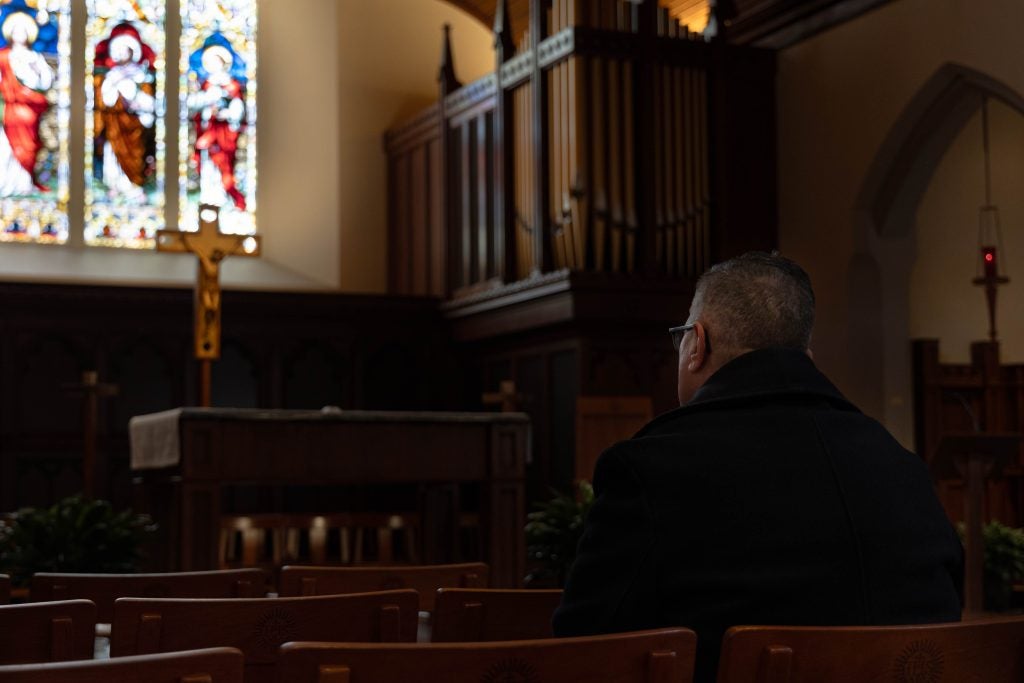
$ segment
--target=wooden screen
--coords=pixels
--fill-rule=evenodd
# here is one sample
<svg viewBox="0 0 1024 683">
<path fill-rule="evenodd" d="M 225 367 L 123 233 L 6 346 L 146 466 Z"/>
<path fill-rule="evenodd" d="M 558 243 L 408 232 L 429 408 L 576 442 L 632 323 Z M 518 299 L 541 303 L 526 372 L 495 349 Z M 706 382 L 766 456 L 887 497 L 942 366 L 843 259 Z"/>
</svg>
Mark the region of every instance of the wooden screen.
<svg viewBox="0 0 1024 683">
<path fill-rule="evenodd" d="M 594 468 L 601 453 L 616 442 L 629 439 L 653 417 L 652 399 L 648 396 L 582 396 L 577 399 L 576 418 L 576 479 L 592 481 Z"/>
<path fill-rule="evenodd" d="M 971 364 L 941 363 L 938 340 L 915 340 L 913 344 L 916 449 L 920 456 L 930 463 L 944 434 L 979 431 L 983 433 L 1020 433 L 1024 428 L 1024 365 L 1005 365 L 1000 362 L 998 343 L 978 342 L 971 345 Z M 1016 464 L 1004 470 L 1001 480 L 989 482 L 986 491 L 985 520 L 998 520 L 1015 528 L 1024 525 L 1022 506 L 1024 501 L 1024 447 L 1023 442 Z M 964 516 L 964 486 L 960 480 L 938 481 L 939 497 L 951 519 L 962 520 Z"/>
</svg>

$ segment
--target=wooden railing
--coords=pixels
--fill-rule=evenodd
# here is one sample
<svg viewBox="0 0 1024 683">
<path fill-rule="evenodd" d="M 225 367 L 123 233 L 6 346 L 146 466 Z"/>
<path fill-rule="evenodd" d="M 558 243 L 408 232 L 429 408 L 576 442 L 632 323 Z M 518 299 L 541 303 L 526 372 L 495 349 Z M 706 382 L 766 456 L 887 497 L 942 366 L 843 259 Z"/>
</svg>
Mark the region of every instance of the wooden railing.
<svg viewBox="0 0 1024 683">
<path fill-rule="evenodd" d="M 441 100 L 412 121 L 387 133 L 385 143 L 389 159 L 391 292 L 456 298 L 560 269 L 652 277 L 695 278 L 716 258 L 713 153 L 716 131 L 712 123 L 713 88 L 710 66 L 728 52 L 753 50 L 710 44 L 680 25 L 654 0 L 534 0 L 530 27 L 514 47 L 503 0 L 499 0 L 495 32 L 496 72 L 464 87 L 455 81 L 447 32 L 441 68 Z"/>
</svg>

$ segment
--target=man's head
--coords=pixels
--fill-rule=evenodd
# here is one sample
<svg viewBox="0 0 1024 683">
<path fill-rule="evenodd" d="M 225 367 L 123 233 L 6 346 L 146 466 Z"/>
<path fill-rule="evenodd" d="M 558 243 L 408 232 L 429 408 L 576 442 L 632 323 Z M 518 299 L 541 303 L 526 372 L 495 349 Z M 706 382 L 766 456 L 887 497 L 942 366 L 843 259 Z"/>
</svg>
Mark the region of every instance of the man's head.
<svg viewBox="0 0 1024 683">
<path fill-rule="evenodd" d="M 678 397 L 681 404 L 688 402 L 709 377 L 724 364 L 745 353 L 762 348 L 789 348 L 810 354 L 809 346 L 814 320 L 815 297 L 807 274 L 797 263 L 776 254 L 751 252 L 712 267 L 699 278 L 686 325 L 693 327 L 684 334 L 679 348 Z"/>
</svg>

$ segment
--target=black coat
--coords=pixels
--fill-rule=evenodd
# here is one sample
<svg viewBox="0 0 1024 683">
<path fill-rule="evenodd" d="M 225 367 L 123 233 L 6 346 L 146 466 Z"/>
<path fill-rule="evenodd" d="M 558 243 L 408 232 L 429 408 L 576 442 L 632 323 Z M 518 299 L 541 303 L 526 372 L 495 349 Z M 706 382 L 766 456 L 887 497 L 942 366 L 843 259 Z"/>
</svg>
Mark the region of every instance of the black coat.
<svg viewBox="0 0 1024 683">
<path fill-rule="evenodd" d="M 961 543 L 937 499 L 927 468 L 920 458 L 901 447 L 883 427 L 850 404 L 802 352 L 766 348 L 740 356 L 719 369 L 686 405 L 657 417 L 631 439 L 611 447 L 599 458 L 594 475 L 595 499 L 554 625 L 556 636 L 596 634 L 670 626 L 686 626 L 698 632 L 698 681 L 713 681 L 721 638 L 727 627 L 743 624 L 835 625 L 903 624 L 954 621 L 960 619 L 963 558 Z"/>
</svg>

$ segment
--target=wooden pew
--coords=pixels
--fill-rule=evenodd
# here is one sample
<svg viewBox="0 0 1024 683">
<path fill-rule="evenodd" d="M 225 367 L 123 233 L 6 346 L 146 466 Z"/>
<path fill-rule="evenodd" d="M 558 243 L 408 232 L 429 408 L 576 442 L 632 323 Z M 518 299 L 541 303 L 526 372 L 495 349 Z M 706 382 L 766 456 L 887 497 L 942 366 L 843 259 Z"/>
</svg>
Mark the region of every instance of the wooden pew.
<svg viewBox="0 0 1024 683">
<path fill-rule="evenodd" d="M 115 599 L 123 597 L 200 598 L 252 598 L 266 596 L 266 574 L 260 569 L 239 569 L 220 571 L 144 574 L 97 574 L 35 573 L 32 578 L 29 599 L 33 602 L 53 600 L 87 599 L 96 603 L 98 622 L 109 623 L 113 620 Z"/>
<path fill-rule="evenodd" d="M 51 683 L 56 680 L 65 683 L 243 683 L 243 657 L 241 652 L 232 648 L 213 648 L 193 651 L 76 662 L 6 666 L 0 666 L 0 683 Z"/>
<path fill-rule="evenodd" d="M 451 589 L 443 588 L 437 591 L 433 614 L 431 638 L 433 642 L 468 642 L 552 638 L 552 617 L 561 600 L 562 590 Z"/>
<path fill-rule="evenodd" d="M 93 656 L 94 639 L 96 620 L 96 606 L 87 600 L 74 600 L 39 604 L 6 605 L 0 607 L 0 664 L 15 664 L 88 659 Z"/>
<path fill-rule="evenodd" d="M 282 647 L 279 665 L 280 681 L 291 683 L 336 683 L 344 681 L 363 683 L 391 683 L 395 681 L 443 681 L 447 683 L 479 683 L 483 681 L 526 681 L 572 683 L 688 683 L 692 680 L 696 643 L 696 634 L 686 628 L 576 638 L 478 643 L 436 644 L 371 644 L 294 642 Z"/>
<path fill-rule="evenodd" d="M 120 598 L 115 603 L 111 640 L 111 657 L 183 650 L 207 647 L 238 647 L 245 655 L 246 681 L 273 681 L 279 646 L 286 642 L 296 640 L 337 640 L 359 642 L 412 642 L 416 639 L 418 596 L 412 589 L 352 595 L 266 599 L 231 599 L 209 600 Z"/>
<path fill-rule="evenodd" d="M 440 588 L 484 588 L 489 586 L 490 567 L 484 562 L 446 565 L 341 567 L 286 566 L 281 569 L 279 580 L 279 596 L 284 597 L 306 595 L 320 595 L 353 593 L 410 588 L 417 590 L 420 595 L 420 609 L 433 612 L 435 593 Z"/>
<path fill-rule="evenodd" d="M 807 683 L 825 681 L 832 683 L 861 683 L 865 681 L 983 681 L 987 683 L 1018 683 L 1024 680 L 1024 616 L 949 624 L 878 627 L 812 627 L 744 626 L 731 628 L 724 637 L 717 683 Z"/>
<path fill-rule="evenodd" d="M 10 577 L 0 573 L 0 606 L 9 603 L 11 594 L 11 584 Z"/>
</svg>

